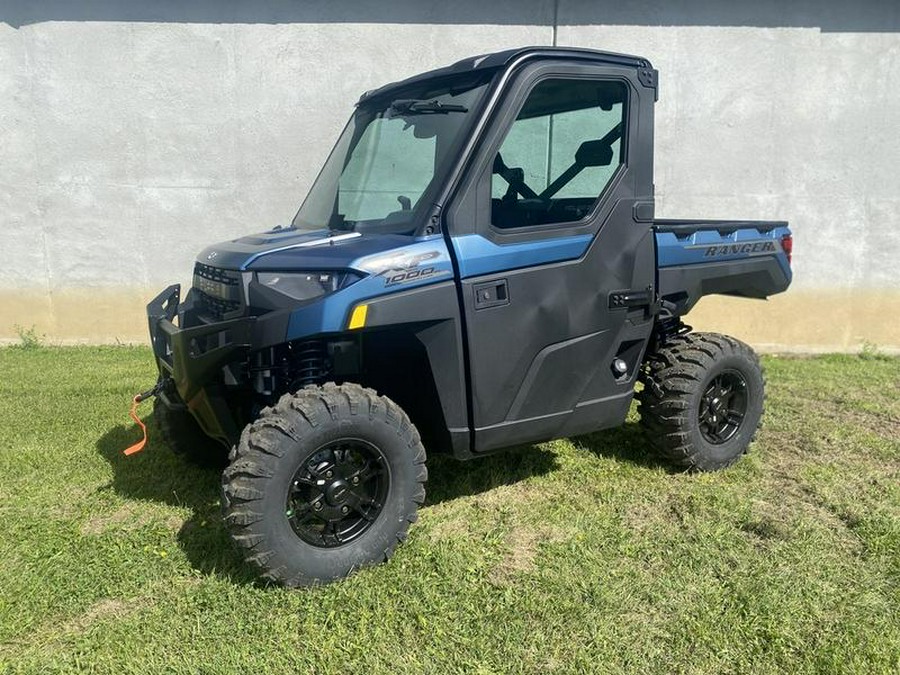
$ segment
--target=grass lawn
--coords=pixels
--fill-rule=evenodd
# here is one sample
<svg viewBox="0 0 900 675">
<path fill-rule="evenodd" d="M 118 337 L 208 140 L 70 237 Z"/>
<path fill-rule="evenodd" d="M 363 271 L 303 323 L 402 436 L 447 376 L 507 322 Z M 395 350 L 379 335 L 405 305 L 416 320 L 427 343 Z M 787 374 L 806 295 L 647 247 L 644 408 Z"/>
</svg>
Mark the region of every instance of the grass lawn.
<svg viewBox="0 0 900 675">
<path fill-rule="evenodd" d="M 633 418 L 622 428 L 464 463 L 431 457 L 428 501 L 407 542 L 389 563 L 330 586 L 292 591 L 257 584 L 231 546 L 218 519 L 218 475 L 173 457 L 150 423 L 151 441 L 145 452 L 127 459 L 119 452 L 139 437 L 126 415 L 130 396 L 154 382 L 154 369 L 147 348 L 0 348 L 0 672 L 359 673 L 535 672 L 662 673 L 900 673 L 900 359 L 857 356 L 764 359 L 770 388 L 765 426 L 750 455 L 726 472 L 696 476 L 674 473 L 648 455 Z"/>
</svg>

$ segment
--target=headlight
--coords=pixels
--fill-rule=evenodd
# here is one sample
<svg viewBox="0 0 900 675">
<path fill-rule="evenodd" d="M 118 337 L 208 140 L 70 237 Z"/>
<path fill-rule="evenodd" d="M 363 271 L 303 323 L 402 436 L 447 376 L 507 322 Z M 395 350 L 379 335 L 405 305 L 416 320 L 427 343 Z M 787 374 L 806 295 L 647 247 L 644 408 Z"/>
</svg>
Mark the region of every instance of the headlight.
<svg viewBox="0 0 900 675">
<path fill-rule="evenodd" d="M 348 272 L 314 271 L 309 272 L 291 272 L 287 273 L 271 272 L 261 272 L 257 273 L 258 282 L 262 285 L 297 300 L 310 300 L 338 290 L 358 280 L 359 276 Z"/>
</svg>

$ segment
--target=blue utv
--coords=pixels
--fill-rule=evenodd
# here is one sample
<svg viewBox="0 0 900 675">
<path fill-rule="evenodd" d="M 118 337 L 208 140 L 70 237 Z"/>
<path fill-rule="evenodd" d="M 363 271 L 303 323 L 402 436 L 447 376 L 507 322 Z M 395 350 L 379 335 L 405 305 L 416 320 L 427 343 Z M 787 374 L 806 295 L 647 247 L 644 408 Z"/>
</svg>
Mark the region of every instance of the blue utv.
<svg viewBox="0 0 900 675">
<path fill-rule="evenodd" d="M 154 414 L 170 447 L 196 458 L 228 460 L 222 479 L 224 519 L 235 543 L 265 577 L 290 586 L 329 581 L 390 557 L 425 499 L 426 449 L 468 459 L 511 446 L 590 432 L 622 424 L 635 394 L 648 444 L 686 470 L 714 470 L 731 465 L 748 449 L 763 413 L 764 377 L 752 348 L 725 335 L 692 332 L 680 320 L 706 293 L 761 298 L 786 290 L 791 280 L 791 234 L 785 222 L 654 219 L 653 135 L 658 73 L 644 58 L 579 49 L 523 48 L 473 58 L 364 93 L 292 224 L 210 246 L 196 258 L 192 287 L 182 301 L 178 285 L 165 289 L 148 307 L 151 338 L 159 373 Z"/>
</svg>

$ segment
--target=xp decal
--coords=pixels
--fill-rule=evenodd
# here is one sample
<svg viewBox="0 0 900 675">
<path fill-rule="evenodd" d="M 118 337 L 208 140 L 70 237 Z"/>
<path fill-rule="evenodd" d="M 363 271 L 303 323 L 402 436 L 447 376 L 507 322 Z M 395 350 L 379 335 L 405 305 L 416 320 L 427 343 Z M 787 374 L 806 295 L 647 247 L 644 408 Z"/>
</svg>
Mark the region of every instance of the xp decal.
<svg viewBox="0 0 900 675">
<path fill-rule="evenodd" d="M 390 286 L 437 277 L 449 274 L 449 270 L 438 270 L 434 267 L 427 267 L 422 269 L 418 268 L 403 270 L 389 270 L 378 274 L 385 278 L 385 287 Z"/>
<path fill-rule="evenodd" d="M 371 273 L 375 276 L 383 278 L 385 287 L 442 277 L 450 274 L 449 261 L 442 251 L 433 249 L 422 251 L 406 251 L 385 256 L 380 256 L 364 262 L 359 268 Z"/>
</svg>

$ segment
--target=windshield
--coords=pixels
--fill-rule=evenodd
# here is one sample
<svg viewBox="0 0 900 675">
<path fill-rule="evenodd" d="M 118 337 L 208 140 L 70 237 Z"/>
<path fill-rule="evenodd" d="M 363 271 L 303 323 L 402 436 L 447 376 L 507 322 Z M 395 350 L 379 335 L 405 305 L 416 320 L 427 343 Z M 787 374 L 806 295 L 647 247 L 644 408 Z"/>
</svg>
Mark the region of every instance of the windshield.
<svg viewBox="0 0 900 675">
<path fill-rule="evenodd" d="M 474 117 L 479 102 L 487 86 L 489 75 L 480 72 L 475 79 L 471 76 L 442 84 L 431 82 L 400 90 L 397 96 L 363 102 L 355 111 L 292 223 L 293 228 L 390 233 L 413 233 L 422 213 L 433 201 L 433 194 L 442 181 L 466 128 Z"/>
</svg>

